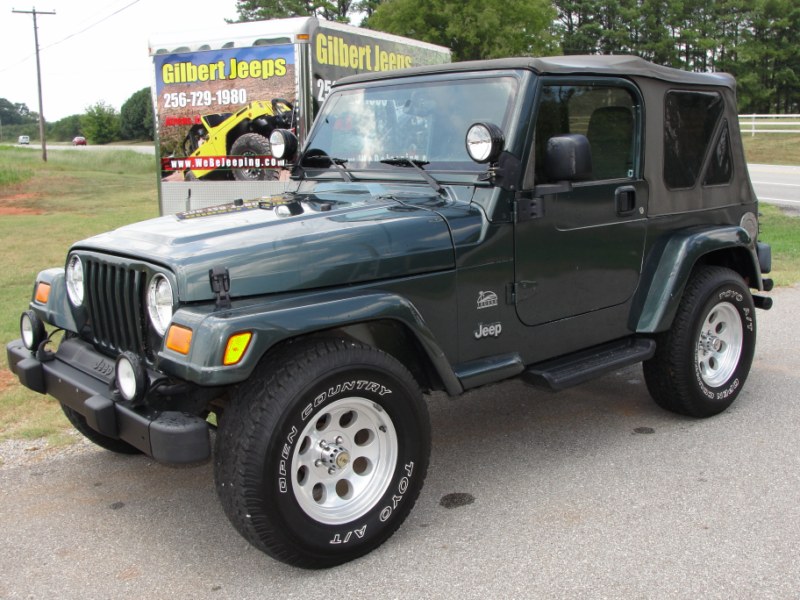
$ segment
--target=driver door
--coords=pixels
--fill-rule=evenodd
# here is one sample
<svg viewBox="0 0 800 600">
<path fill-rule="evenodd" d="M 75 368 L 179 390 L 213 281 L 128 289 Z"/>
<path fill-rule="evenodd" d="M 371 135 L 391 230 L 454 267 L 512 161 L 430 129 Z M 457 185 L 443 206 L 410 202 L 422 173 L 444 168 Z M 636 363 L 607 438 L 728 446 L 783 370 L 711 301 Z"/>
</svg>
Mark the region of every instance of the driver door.
<svg viewBox="0 0 800 600">
<path fill-rule="evenodd" d="M 521 320 L 527 325 L 534 326 L 619 305 L 629 300 L 639 283 L 645 238 L 648 186 L 641 176 L 642 103 L 636 87 L 624 80 L 566 82 L 562 78 L 543 82 L 539 99 L 532 160 L 525 178 L 526 188 L 555 183 L 548 176 L 544 161 L 547 141 L 554 136 L 577 133 L 587 136 L 591 148 L 592 160 L 591 177 L 560 190 L 532 199 L 537 205 L 534 218 L 517 222 L 515 233 L 516 273 L 516 309 Z"/>
</svg>

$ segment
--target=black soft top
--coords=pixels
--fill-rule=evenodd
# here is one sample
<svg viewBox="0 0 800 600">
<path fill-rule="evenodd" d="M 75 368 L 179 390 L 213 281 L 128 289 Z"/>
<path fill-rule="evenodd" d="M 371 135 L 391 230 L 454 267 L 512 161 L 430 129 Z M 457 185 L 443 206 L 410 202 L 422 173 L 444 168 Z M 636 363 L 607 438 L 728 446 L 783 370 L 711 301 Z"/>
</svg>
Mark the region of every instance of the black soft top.
<svg viewBox="0 0 800 600">
<path fill-rule="evenodd" d="M 375 73 L 371 72 L 345 77 L 337 81 L 337 85 L 438 73 L 448 73 L 471 72 L 485 70 L 504 70 L 527 69 L 543 75 L 591 75 L 636 76 L 689 85 L 720 86 L 735 89 L 735 80 L 731 75 L 724 73 L 697 73 L 656 65 L 636 56 L 624 55 L 570 55 L 550 57 L 524 57 L 460 62 Z"/>
</svg>

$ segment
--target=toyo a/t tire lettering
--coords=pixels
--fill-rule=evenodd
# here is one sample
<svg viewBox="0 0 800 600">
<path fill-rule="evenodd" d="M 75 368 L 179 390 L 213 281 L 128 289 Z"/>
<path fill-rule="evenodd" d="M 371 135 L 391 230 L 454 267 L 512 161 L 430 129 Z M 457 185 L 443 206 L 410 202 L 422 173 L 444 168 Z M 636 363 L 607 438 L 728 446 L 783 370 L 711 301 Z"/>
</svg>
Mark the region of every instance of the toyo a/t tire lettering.
<svg viewBox="0 0 800 600">
<path fill-rule="evenodd" d="M 398 361 L 377 349 L 341 340 L 316 340 L 287 346 L 265 358 L 250 380 L 238 387 L 222 416 L 216 441 L 215 476 L 217 491 L 229 519 L 244 537 L 267 554 L 292 565 L 310 568 L 330 567 L 357 558 L 377 547 L 395 532 L 413 507 L 425 479 L 430 453 L 430 428 L 427 410 L 415 379 Z"/>
</svg>

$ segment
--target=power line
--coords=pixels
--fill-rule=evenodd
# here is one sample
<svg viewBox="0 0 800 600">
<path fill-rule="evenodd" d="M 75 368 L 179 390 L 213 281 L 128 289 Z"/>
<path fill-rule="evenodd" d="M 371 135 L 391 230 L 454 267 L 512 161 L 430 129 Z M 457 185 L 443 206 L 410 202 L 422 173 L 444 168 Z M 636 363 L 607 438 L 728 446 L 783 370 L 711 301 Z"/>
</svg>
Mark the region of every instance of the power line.
<svg viewBox="0 0 800 600">
<path fill-rule="evenodd" d="M 134 0 L 97 21 L 92 23 L 80 30 L 74 32 L 59 40 L 41 48 L 42 52 L 58 45 L 93 28 L 134 5 L 142 0 Z M 35 54 L 29 54 L 18 61 L 0 70 L 0 74 L 20 65 L 32 58 Z M 37 14 L 51 14 L 49 13 L 43 13 L 37 10 Z M 26 12 L 24 11 L 11 11 L 14 12 Z"/>
<path fill-rule="evenodd" d="M 133 0 L 133 1 L 99 20 L 89 25 L 82 29 L 71 34 L 56 42 L 44 47 L 43 50 L 51 48 L 64 42 L 93 28 L 141 1 L 142 0 Z"/>
</svg>

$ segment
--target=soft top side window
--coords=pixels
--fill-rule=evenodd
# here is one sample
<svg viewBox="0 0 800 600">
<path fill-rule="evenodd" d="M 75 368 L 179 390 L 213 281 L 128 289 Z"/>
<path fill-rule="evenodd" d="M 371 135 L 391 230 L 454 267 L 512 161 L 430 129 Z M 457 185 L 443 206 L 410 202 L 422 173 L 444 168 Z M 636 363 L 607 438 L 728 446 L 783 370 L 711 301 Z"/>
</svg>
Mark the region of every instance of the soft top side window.
<svg viewBox="0 0 800 600">
<path fill-rule="evenodd" d="M 664 179 L 668 188 L 673 189 L 691 188 L 696 185 L 708 148 L 717 125 L 722 116 L 724 105 L 721 95 L 715 92 L 671 91 L 666 94 L 664 121 Z"/>
</svg>

